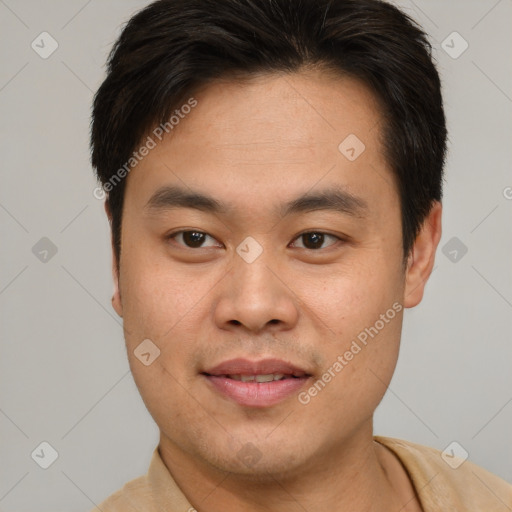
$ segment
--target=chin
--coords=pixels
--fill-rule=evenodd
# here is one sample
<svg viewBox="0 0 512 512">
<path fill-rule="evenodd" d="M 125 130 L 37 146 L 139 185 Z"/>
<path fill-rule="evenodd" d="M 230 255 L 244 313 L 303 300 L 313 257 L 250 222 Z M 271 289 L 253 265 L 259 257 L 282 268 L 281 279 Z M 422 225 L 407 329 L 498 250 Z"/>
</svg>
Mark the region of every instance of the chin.
<svg viewBox="0 0 512 512">
<path fill-rule="evenodd" d="M 207 453 L 199 454 L 206 462 L 223 472 L 229 472 L 238 477 L 253 482 L 269 483 L 284 479 L 307 463 L 299 460 L 297 447 L 286 444 L 280 441 L 276 444 L 267 441 L 264 445 L 264 440 L 252 442 L 247 437 L 244 443 L 237 442 L 235 446 L 227 446 L 214 451 L 210 447 Z M 299 451 L 302 456 L 306 455 Z"/>
<path fill-rule="evenodd" d="M 276 480 L 281 481 L 288 477 L 294 472 L 295 468 L 294 464 L 290 462 L 289 458 L 273 457 L 272 460 L 263 457 L 254 465 L 247 464 L 237 458 L 224 461 L 224 463 L 217 469 L 236 475 L 239 479 L 261 484 L 276 483 Z"/>
</svg>

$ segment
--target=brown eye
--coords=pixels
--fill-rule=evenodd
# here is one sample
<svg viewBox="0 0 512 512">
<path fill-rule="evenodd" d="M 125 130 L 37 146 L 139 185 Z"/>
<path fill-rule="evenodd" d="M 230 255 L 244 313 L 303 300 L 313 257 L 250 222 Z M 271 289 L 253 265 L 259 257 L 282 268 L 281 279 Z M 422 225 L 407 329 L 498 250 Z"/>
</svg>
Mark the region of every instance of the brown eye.
<svg viewBox="0 0 512 512">
<path fill-rule="evenodd" d="M 300 239 L 303 243 L 303 248 L 310 250 L 316 250 L 321 249 L 327 236 L 336 240 L 340 240 L 340 238 L 326 233 L 313 231 L 303 233 L 296 238 L 296 241 Z"/>
<path fill-rule="evenodd" d="M 183 245 L 187 248 L 202 248 L 204 242 L 208 237 L 215 241 L 215 239 L 206 233 L 200 231 L 190 230 L 184 230 L 172 234 L 167 237 L 169 239 L 176 239 L 179 245 Z M 211 247 L 210 245 L 205 247 Z"/>
</svg>

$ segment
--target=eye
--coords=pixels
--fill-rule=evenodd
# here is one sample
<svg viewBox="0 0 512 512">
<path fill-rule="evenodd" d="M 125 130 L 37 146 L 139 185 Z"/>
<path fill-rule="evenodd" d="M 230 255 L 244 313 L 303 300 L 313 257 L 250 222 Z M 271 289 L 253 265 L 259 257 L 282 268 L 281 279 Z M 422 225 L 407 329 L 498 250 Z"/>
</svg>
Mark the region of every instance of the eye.
<svg viewBox="0 0 512 512">
<path fill-rule="evenodd" d="M 204 246 L 203 244 L 206 238 L 210 238 L 212 240 L 216 240 L 206 233 L 200 231 L 192 230 L 183 230 L 171 234 L 166 237 L 167 240 L 181 239 L 179 245 L 183 245 L 187 248 L 194 248 L 213 247 L 211 246 Z"/>
<path fill-rule="evenodd" d="M 205 246 L 204 243 L 207 238 L 209 238 L 214 241 L 216 240 L 206 233 L 201 231 L 193 230 L 182 230 L 171 234 L 166 237 L 167 240 L 173 240 L 177 241 L 178 245 L 193 249 L 213 247 L 216 245 Z M 336 241 L 342 241 L 341 237 L 318 231 L 312 231 L 300 234 L 295 240 L 300 240 L 303 242 L 303 246 L 298 246 L 299 248 L 303 248 L 309 250 L 317 250 L 322 249 L 327 236 L 335 241 L 327 247 L 334 245 Z M 297 247 L 295 244 L 291 245 Z"/>
<path fill-rule="evenodd" d="M 309 232 L 305 232 L 298 236 L 295 240 L 301 240 L 305 243 L 303 248 L 310 250 L 316 250 L 320 249 L 324 242 L 326 237 L 329 237 L 336 240 L 342 241 L 342 239 L 336 236 L 321 232 L 313 231 Z M 335 244 L 330 244 L 331 246 Z"/>
</svg>

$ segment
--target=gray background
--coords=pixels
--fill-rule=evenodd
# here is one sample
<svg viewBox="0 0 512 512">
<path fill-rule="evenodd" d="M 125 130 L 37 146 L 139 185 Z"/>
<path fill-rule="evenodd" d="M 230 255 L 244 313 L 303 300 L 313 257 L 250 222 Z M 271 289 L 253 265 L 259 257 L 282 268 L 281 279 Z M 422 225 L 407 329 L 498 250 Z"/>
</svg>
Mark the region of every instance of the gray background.
<svg viewBox="0 0 512 512">
<path fill-rule="evenodd" d="M 0 372 L 0 512 L 87 511 L 131 479 L 145 473 L 159 433 L 143 404 L 129 372 L 120 320 L 112 310 L 109 233 L 102 203 L 91 195 L 96 185 L 89 162 L 88 137 L 91 97 L 103 79 L 105 58 L 125 19 L 149 2 L 132 0 L 48 1 L 0 0 L 0 125 L 2 186 L 0 196 L 0 213 L 2 245 L 0 277 L 1 345 Z M 375 434 L 401 438 L 442 449 L 455 440 L 469 452 L 469 459 L 512 483 L 512 295 L 511 176 L 512 73 L 511 0 L 436 1 L 404 0 L 399 3 L 429 31 L 442 77 L 450 135 L 450 152 L 446 170 L 443 235 L 424 300 L 416 309 L 406 311 L 401 353 L 396 374 L 376 415 Z M 59 454 L 57 460 L 45 471 L 30 456 L 43 440 L 49 442 Z M 56 51 L 44 60 L 30 45 L 45 30 L 59 43 Z M 470 45 L 457 59 L 445 52 L 441 43 L 456 30 Z M 461 51 L 462 40 L 447 38 L 452 54 Z M 46 236 L 57 247 L 57 254 L 44 254 Z"/>
</svg>

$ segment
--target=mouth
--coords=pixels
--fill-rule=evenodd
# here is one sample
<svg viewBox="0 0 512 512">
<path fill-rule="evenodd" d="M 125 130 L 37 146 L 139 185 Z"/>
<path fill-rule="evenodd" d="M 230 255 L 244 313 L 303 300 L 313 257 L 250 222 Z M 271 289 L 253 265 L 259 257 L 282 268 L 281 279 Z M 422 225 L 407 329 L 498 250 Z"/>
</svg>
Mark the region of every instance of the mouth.
<svg viewBox="0 0 512 512">
<path fill-rule="evenodd" d="M 211 390 L 224 398 L 237 403 L 242 406 L 259 408 L 272 406 L 297 393 L 313 377 L 307 371 L 284 361 L 276 359 L 270 359 L 254 362 L 243 359 L 234 359 L 220 364 L 209 370 L 200 373 L 208 382 Z"/>
<path fill-rule="evenodd" d="M 243 382 L 254 382 L 261 383 L 277 381 L 288 379 L 299 379 L 308 376 L 304 373 L 298 375 L 292 374 L 273 373 L 267 374 L 226 374 L 214 375 L 204 372 L 201 374 L 211 377 L 221 377 Z"/>
</svg>

